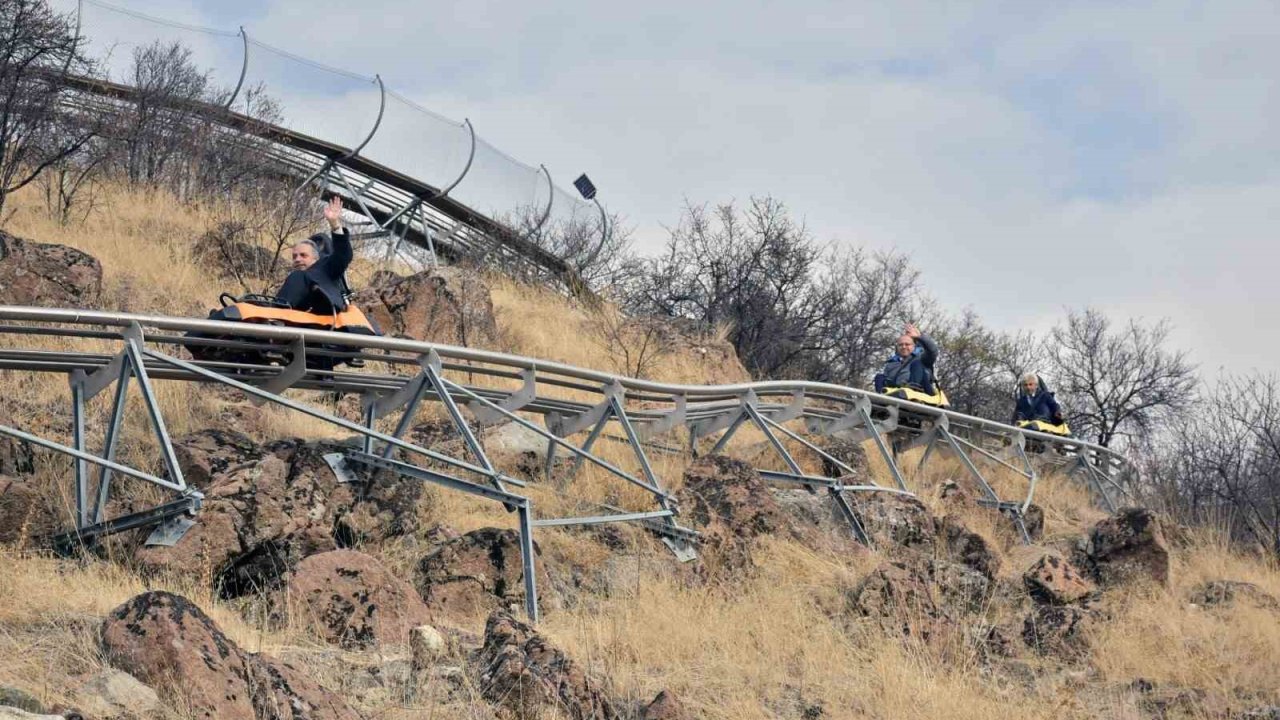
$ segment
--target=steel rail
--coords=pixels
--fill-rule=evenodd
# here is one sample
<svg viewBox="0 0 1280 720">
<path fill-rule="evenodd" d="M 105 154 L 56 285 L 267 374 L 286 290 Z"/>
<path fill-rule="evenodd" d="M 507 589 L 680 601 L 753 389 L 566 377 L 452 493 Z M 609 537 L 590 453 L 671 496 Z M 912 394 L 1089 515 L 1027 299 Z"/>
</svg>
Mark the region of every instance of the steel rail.
<svg viewBox="0 0 1280 720">
<path fill-rule="evenodd" d="M 830 420 L 830 414 L 810 407 L 809 400 L 831 403 L 855 410 L 859 402 L 869 402 L 873 408 L 893 409 L 932 421 L 946 420 L 955 429 L 984 432 L 1011 441 L 1019 436 L 1067 451 L 1092 455 L 1096 459 L 1124 466 L 1130 465 L 1123 456 L 1108 448 L 1081 440 L 1013 427 L 999 422 L 885 396 L 867 390 L 811 381 L 768 381 L 722 385 L 686 385 L 643 380 L 556 362 L 484 350 L 395 338 L 354 335 L 344 333 L 165 316 L 85 310 L 10 306 L 0 306 L 0 321 L 87 326 L 100 332 L 102 328 L 124 328 L 136 323 L 144 327 L 183 333 L 198 333 L 287 343 L 300 339 L 310 345 L 335 346 L 360 351 L 376 350 L 418 357 L 434 351 L 445 361 L 483 364 L 466 366 L 466 371 L 484 376 L 487 366 L 496 366 L 507 372 L 532 371 L 540 384 L 560 379 L 597 384 L 596 391 L 603 400 L 601 388 L 612 385 L 620 386 L 630 397 L 633 393 L 655 396 L 674 405 L 682 395 L 694 409 L 694 403 L 740 398 L 753 391 L 758 397 L 792 397 L 801 392 L 806 404 L 801 416 Z M 734 412 L 734 406 L 726 403 L 722 412 Z M 589 386 L 576 388 L 584 393 Z"/>
</svg>

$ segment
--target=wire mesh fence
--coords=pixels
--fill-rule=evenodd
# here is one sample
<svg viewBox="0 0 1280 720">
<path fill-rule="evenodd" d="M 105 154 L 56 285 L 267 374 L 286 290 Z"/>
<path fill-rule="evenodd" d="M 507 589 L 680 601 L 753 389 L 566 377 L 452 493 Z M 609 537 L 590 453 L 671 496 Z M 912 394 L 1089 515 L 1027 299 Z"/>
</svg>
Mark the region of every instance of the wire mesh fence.
<svg viewBox="0 0 1280 720">
<path fill-rule="evenodd" d="M 360 158 L 427 188 L 418 194 L 378 187 L 371 173 L 334 180 L 324 173 L 318 186 L 358 191 L 370 234 L 385 236 L 414 225 L 420 244 L 430 246 L 429 236 L 450 236 L 450 221 L 412 210 L 413 204 L 446 198 L 480 217 L 485 225 L 504 228 L 524 241 L 554 253 L 559 244 L 551 235 L 566 227 L 580 233 L 584 223 L 594 223 L 594 231 L 605 233 L 604 223 L 594 220 L 598 207 L 556 186 L 549 171 L 517 160 L 476 134 L 470 121 L 459 122 L 429 110 L 371 76 L 292 53 L 254 35 L 252 28 L 220 29 L 201 26 L 192 18 L 165 19 L 156 15 L 95 0 L 49 0 L 56 11 L 73 14 L 89 55 L 98 62 L 101 78 L 136 89 L 150 81 L 138 59 L 143 53 L 167 50 L 180 53 L 207 78 L 200 98 L 246 116 L 267 120 L 350 158 Z M 277 160 L 289 167 L 288 151 L 277 151 Z M 164 14 L 176 11 L 164 5 Z"/>
</svg>

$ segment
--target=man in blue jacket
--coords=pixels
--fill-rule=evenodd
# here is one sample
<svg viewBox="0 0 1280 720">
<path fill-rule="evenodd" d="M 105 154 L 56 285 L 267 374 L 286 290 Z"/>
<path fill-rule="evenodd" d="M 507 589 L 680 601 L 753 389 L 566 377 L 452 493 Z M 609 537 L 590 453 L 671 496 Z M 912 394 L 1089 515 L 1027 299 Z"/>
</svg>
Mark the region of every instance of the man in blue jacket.
<svg viewBox="0 0 1280 720">
<path fill-rule="evenodd" d="M 887 387 L 910 388 L 931 395 L 935 394 L 934 377 L 934 365 L 939 352 L 936 344 L 929 336 L 925 335 L 913 324 L 909 323 L 906 327 L 904 334 L 897 339 L 894 353 L 874 380 L 876 392 L 883 392 Z"/>
<path fill-rule="evenodd" d="M 1040 420 L 1057 426 L 1064 422 L 1060 407 L 1051 391 L 1042 384 L 1038 376 L 1032 372 L 1022 376 L 1020 383 L 1020 390 L 1013 416 L 1012 424 L 1016 424 L 1021 421 L 1033 421 Z"/>
<path fill-rule="evenodd" d="M 342 201 L 335 195 L 324 208 L 324 217 L 331 229 L 331 252 L 322 255 L 321 250 L 328 239 L 321 233 L 295 244 L 291 251 L 293 271 L 288 275 L 275 298 L 295 310 L 328 315 L 345 310 L 347 303 L 343 290 L 345 272 L 353 260 L 350 232 L 341 225 Z"/>
</svg>

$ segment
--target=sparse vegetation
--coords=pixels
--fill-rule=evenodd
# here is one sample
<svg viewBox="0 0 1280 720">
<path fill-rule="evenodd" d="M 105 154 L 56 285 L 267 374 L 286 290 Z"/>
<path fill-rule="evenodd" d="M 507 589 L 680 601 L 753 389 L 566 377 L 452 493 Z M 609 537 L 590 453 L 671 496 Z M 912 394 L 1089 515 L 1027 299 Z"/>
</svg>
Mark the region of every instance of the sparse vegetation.
<svg viewBox="0 0 1280 720">
<path fill-rule="evenodd" d="M 553 573 L 542 631 L 626 703 L 644 704 L 663 688 L 678 694 L 698 718 L 1003 718 L 1013 713 L 1030 718 L 1155 717 L 1151 698 L 1171 688 L 1195 691 L 1189 704 L 1166 706 L 1163 717 L 1218 717 L 1279 701 L 1271 669 L 1280 649 L 1275 612 L 1243 603 L 1209 608 L 1188 601 L 1193 589 L 1209 579 L 1241 580 L 1280 597 L 1280 567 L 1258 555 L 1243 554 L 1212 531 L 1181 532 L 1173 550 L 1170 586 L 1138 586 L 1104 593 L 1098 622 L 1087 629 L 1089 653 L 1071 661 L 1037 654 L 1022 646 L 1021 573 L 1046 551 L 1068 552 L 1104 514 L 1091 506 L 1086 489 L 1057 477 L 1042 480 L 1036 496 L 1045 513 L 1044 539 L 1024 547 L 995 513 L 975 505 L 959 506 L 941 495 L 943 481 L 965 477 L 959 465 L 943 458 L 907 480 L 934 515 L 954 518 L 990 545 L 1001 564 L 991 600 L 931 638 L 903 638 L 849 612 L 847 594 L 888 556 L 841 542 L 816 546 L 786 532 L 760 538 L 752 569 L 727 581 L 697 582 L 652 537 L 626 528 L 606 548 L 590 533 L 539 531 L 542 562 Z M 4 550 L 0 587 L 0 685 L 20 686 L 49 705 L 67 701 L 78 681 L 105 666 L 96 634 L 102 615 L 145 588 L 173 590 L 195 601 L 244 649 L 303 662 L 319 683 L 346 694 L 370 717 L 476 718 L 491 713 L 475 686 L 431 682 L 412 694 L 389 668 L 408 657 L 405 647 L 347 653 L 323 645 L 307 617 L 279 624 L 260 611 L 264 597 L 221 598 L 193 574 L 143 579 L 116 555 L 59 561 L 21 544 Z M 83 249 L 103 260 L 105 305 L 133 311 L 201 315 L 220 289 L 188 254 L 192 242 L 224 217 L 217 209 L 178 203 L 161 191 L 106 185 L 85 226 L 50 218 L 34 186 L 12 196 L 11 233 Z M 501 349 L 602 369 L 633 363 L 589 309 L 573 306 L 555 292 L 490 277 Z M 175 435 L 229 419 L 256 439 L 329 436 L 332 429 L 270 407 L 253 409 L 232 395 L 180 383 L 160 383 L 161 401 Z M 402 577 L 409 577 L 439 525 L 460 534 L 483 527 L 512 527 L 515 519 L 492 504 L 448 492 L 434 492 L 420 511 L 424 521 L 419 534 L 360 547 Z M 0 394 L 13 423 L 59 435 L 68 410 L 64 377 L 0 372 Z M 528 489 L 537 506 L 571 513 L 590 500 L 646 509 L 649 495 L 585 468 L 569 487 L 537 482 Z M 699 383 L 724 379 L 719 362 L 683 343 L 665 347 L 645 369 L 654 378 Z M 64 514 L 70 506 L 69 463 L 43 455 L 36 475 Z M 968 631 L 977 627 L 1000 627 L 1012 634 L 1013 657 L 990 656 Z M 744 429 L 733 441 L 735 454 L 781 470 L 760 435 Z M 133 463 L 154 463 L 145 424 L 131 424 L 120 454 Z M 688 457 L 654 452 L 657 471 L 678 485 Z M 992 479 L 1002 496 L 1017 497 L 1027 489 L 1020 475 L 995 473 Z M 603 445 L 604 457 L 629 469 L 636 466 L 625 447 Z M 388 673 L 372 685 L 357 685 L 371 668 Z M 886 477 L 873 456 L 868 471 Z M 482 616 L 463 629 L 478 633 Z"/>
</svg>

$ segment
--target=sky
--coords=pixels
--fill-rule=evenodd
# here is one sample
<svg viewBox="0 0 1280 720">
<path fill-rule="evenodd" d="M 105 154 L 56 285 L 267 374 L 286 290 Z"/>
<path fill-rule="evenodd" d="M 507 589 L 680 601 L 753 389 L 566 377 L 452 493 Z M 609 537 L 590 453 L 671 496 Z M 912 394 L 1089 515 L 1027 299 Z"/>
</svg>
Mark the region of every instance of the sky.
<svg viewBox="0 0 1280 720">
<path fill-rule="evenodd" d="M 997 330 L 1048 329 L 1070 308 L 1099 307 L 1118 319 L 1171 320 L 1174 345 L 1188 349 L 1207 375 L 1220 369 L 1280 371 L 1280 337 L 1273 318 L 1280 301 L 1276 233 L 1280 210 L 1280 2 L 925 3 L 704 1 L 629 3 L 474 1 L 454 4 L 327 0 L 114 0 L 114 4 L 186 23 L 248 32 L 250 39 L 363 76 L 303 72 L 284 58 L 253 46 L 255 77 L 284 90 L 291 122 L 321 133 L 358 137 L 370 121 L 375 73 L 402 98 L 444 116 L 438 119 L 397 103 L 371 152 L 411 174 L 453 176 L 459 121 L 467 117 L 483 139 L 527 168 L 487 149 L 458 192 L 494 201 L 533 186 L 540 162 L 565 189 L 580 172 L 589 172 L 608 208 L 625 216 L 641 252 L 657 252 L 685 203 L 744 202 L 753 195 L 778 197 L 822 241 L 908 253 L 923 271 L 927 291 L 952 310 L 971 306 Z M 90 7 L 85 21 L 105 34 L 139 37 L 140 26 Z M 213 38 L 208 57 L 234 52 L 238 39 Z"/>
</svg>

